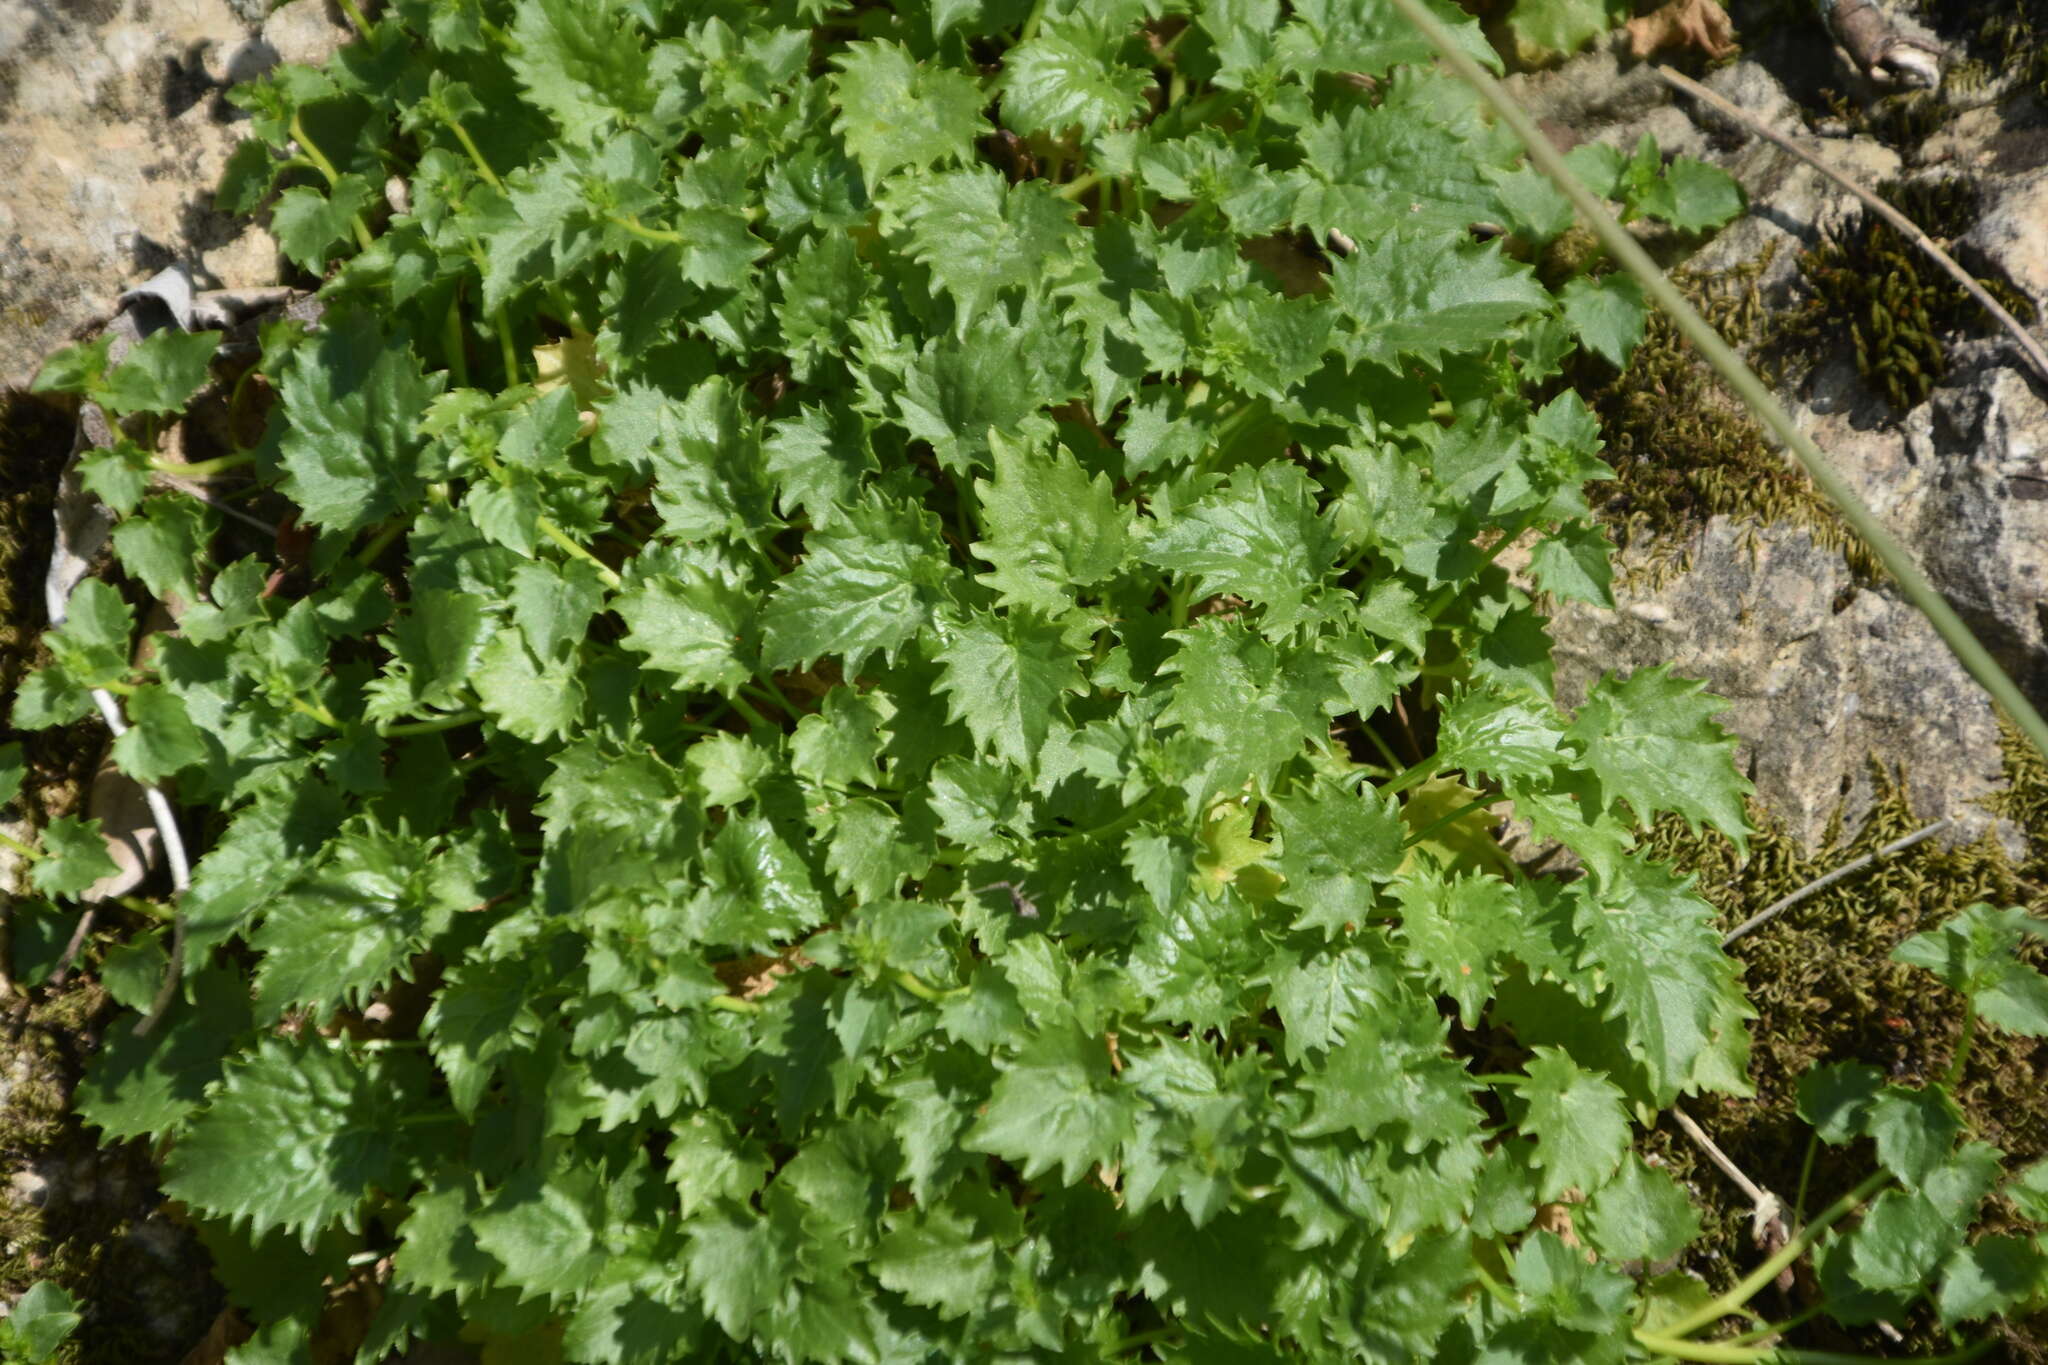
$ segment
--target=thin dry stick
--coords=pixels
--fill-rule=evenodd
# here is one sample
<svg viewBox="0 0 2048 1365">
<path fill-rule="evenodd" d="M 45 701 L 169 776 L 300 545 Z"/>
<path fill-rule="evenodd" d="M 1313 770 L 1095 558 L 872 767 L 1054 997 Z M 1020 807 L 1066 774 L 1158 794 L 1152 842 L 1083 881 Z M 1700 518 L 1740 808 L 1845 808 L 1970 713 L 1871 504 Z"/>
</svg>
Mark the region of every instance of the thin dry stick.
<svg viewBox="0 0 2048 1365">
<path fill-rule="evenodd" d="M 1994 299 L 1977 281 L 1905 215 L 1822 160 L 1708 88 L 1662 65 L 1653 68 L 1658 76 L 1674 88 L 1701 101 L 1782 148 L 1855 196 L 1956 280 L 2015 340 L 2039 378 L 2048 384 L 2048 351 L 2026 328 Z"/>
<path fill-rule="evenodd" d="M 1777 1196 L 1751 1180 L 1686 1112 L 1674 1104 L 1669 1110 L 1683 1132 L 1743 1193 L 1753 1205 L 1752 1232 L 1759 1244 L 1765 1244 L 1775 1235 L 1782 1246 L 1785 1231 L 1781 1215 L 1783 1207 Z"/>
<path fill-rule="evenodd" d="M 1952 821 L 1944 817 L 1906 836 L 1847 863 L 1791 892 L 1730 931 L 1722 941 L 1723 949 L 1805 900 L 1882 859 L 1918 844 L 1947 828 Z"/>
<path fill-rule="evenodd" d="M 95 921 L 97 907 L 89 904 L 80 915 L 71 937 L 47 983 L 53 989 L 63 985 Z"/>
</svg>

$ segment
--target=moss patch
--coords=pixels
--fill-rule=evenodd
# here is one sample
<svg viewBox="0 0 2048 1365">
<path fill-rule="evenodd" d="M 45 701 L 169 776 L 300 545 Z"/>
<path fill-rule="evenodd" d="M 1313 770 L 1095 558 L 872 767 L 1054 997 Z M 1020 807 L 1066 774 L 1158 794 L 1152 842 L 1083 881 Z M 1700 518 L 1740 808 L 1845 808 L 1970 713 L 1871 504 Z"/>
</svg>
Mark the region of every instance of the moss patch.
<svg viewBox="0 0 2048 1365">
<path fill-rule="evenodd" d="M 1875 214 L 1866 214 L 1843 235 L 1826 239 L 1798 260 L 1807 298 L 1775 323 L 1765 353 L 1809 365 L 1835 350 L 1845 323 L 1852 339 L 1859 374 L 1900 412 L 1924 401 L 1947 371 L 1946 345 L 1964 334 L 1990 334 L 1998 325 L 1958 284 Z M 1876 191 L 1940 244 L 1967 232 L 1978 218 L 1979 193 L 1974 183 L 1958 176 L 1938 180 L 1882 183 Z M 2024 324 L 2033 321 L 2035 310 L 2026 297 L 2004 280 L 1980 277 L 1978 284 Z"/>
<path fill-rule="evenodd" d="M 1599 487 L 1598 511 L 1619 547 L 1644 551 L 1632 562 L 1635 573 L 1654 578 L 1684 565 L 1685 548 L 1710 517 L 1721 515 L 1762 525 L 1789 522 L 1809 528 L 1819 544 L 1842 552 L 1859 578 L 1875 582 L 1882 570 L 1804 473 L 1778 452 L 1754 416 L 1727 395 L 1717 376 L 1661 312 L 1650 313 L 1643 342 L 1620 374 L 1596 359 L 1582 357 L 1565 380 L 1582 393 L 1600 418 L 1608 446 L 1603 455 L 1618 477 Z M 1707 320 L 1738 347 L 1761 342 L 1771 325 L 1756 280 L 1769 261 L 1769 255 L 1718 276 L 1675 270 L 1672 279 Z"/>
<path fill-rule="evenodd" d="M 1796 1198 L 1810 1134 L 1795 1112 L 1796 1080 L 1815 1064 L 1854 1060 L 1879 1067 L 1902 1084 L 1918 1085 L 1938 1076 L 1950 1060 L 1960 1022 L 1959 999 L 1925 971 L 1893 964 L 1889 953 L 1904 937 L 1933 927 L 1975 901 L 2042 906 L 2048 884 L 2048 766 L 2010 734 L 2006 752 L 2009 789 L 1986 804 L 2025 830 L 2029 852 L 2016 862 L 1991 834 L 1965 847 L 1925 842 L 1814 897 L 1733 946 L 1759 1017 L 1752 1026 L 1754 1099 L 1703 1098 L 1686 1102 L 1690 1112 L 1750 1177 L 1788 1202 Z M 1729 927 L 1825 872 L 1917 829 L 1928 817 L 1910 809 L 1898 776 L 1877 771 L 1877 802 L 1863 828 L 1844 840 L 1838 823 L 1821 852 L 1811 854 L 1758 811 L 1759 830 L 1745 863 L 1719 835 L 1693 836 L 1677 821 L 1661 822 L 1648 841 L 1652 853 L 1699 877 L 1698 891 L 1721 910 Z M 2048 1154 L 2048 1042 L 1983 1030 L 1972 1052 L 1957 1094 L 1975 1134 L 2005 1151 L 2010 1167 Z M 1688 1252 L 1686 1266 L 1722 1287 L 1762 1258 L 1749 1236 L 1749 1205 L 1729 1182 L 1667 1123 L 1648 1144 L 1701 1198 L 1708 1231 Z M 1804 1204 L 1810 1214 L 1843 1193 L 1874 1167 L 1869 1151 L 1822 1149 Z M 1872 1328 L 1847 1331 L 1816 1324 L 1797 1344 L 1891 1355 L 1908 1353 Z M 2048 1361 L 2048 1320 L 2013 1328 L 2011 1359 Z M 1920 1354 L 1951 1349 L 1924 1309 L 1913 1320 L 1892 1323 Z M 1785 1298 L 1768 1289 L 1755 1306 L 1776 1320 L 1807 1305 L 1802 1285 Z M 1995 1206 L 1985 1216 L 1994 1230 L 2011 1216 Z M 2034 945 L 2035 964 L 2048 968 L 2048 951 Z"/>
</svg>

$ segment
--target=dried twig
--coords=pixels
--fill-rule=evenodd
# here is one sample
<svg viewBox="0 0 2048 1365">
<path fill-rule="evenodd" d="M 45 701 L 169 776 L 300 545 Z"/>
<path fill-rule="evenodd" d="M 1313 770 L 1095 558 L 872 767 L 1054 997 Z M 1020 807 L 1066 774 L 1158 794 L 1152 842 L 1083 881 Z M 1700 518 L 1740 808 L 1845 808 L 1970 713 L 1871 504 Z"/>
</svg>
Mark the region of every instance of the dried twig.
<svg viewBox="0 0 2048 1365">
<path fill-rule="evenodd" d="M 1788 1236 L 1782 1217 L 1783 1205 L 1776 1195 L 1752 1181 L 1686 1112 L 1674 1104 L 1669 1111 L 1682 1131 L 1753 1204 L 1752 1235 L 1757 1243 L 1774 1251 L 1786 1244 Z"/>
<path fill-rule="evenodd" d="M 1658 76 L 1674 88 L 1711 106 L 1718 112 L 1767 139 L 1815 169 L 1854 196 L 1947 272 L 2016 341 L 2040 381 L 2048 384 L 2048 350 L 1947 253 L 1905 215 L 1810 152 L 1713 91 L 1664 65 L 1653 68 Z"/>
<path fill-rule="evenodd" d="M 1945 817 L 1910 834 L 1841 866 L 1784 896 L 1728 933 L 1721 944 L 1725 948 L 1798 904 L 1882 859 L 1918 844 L 1949 827 L 1951 821 Z"/>
</svg>

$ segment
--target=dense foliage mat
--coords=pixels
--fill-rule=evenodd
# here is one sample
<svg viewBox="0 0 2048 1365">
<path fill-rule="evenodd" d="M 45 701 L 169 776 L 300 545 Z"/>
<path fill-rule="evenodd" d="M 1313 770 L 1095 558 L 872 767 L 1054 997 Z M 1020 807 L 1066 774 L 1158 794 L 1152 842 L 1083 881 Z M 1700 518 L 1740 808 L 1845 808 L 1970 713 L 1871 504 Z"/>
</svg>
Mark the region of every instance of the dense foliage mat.
<svg viewBox="0 0 2048 1365">
<path fill-rule="evenodd" d="M 324 281 L 319 320 L 274 322 L 247 374 L 205 333 L 158 332 L 117 363 L 102 345 L 62 353 L 40 378 L 125 418 L 126 440 L 85 460 L 129 580 L 184 607 L 136 665 L 134 610 L 112 584 L 87 581 L 12 712 L 19 726 L 65 724 L 111 690 L 134 724 L 114 757 L 143 781 L 171 780 L 205 850 L 175 915 L 107 956 L 102 981 L 138 1013 L 183 969 L 162 1019 L 112 1036 L 78 1099 L 107 1137 L 161 1143 L 167 1191 L 200 1220 L 230 1294 L 262 1329 L 237 1361 L 304 1360 L 328 1294 L 353 1283 L 382 1303 L 357 1358 L 458 1335 L 520 1360 L 1272 1359 L 1607 1361 L 1670 1354 L 1743 1300 L 1657 1270 L 1698 1228 L 1684 1190 L 1632 1152 L 1635 1127 L 1686 1093 L 1745 1090 L 1748 1008 L 1706 902 L 1635 842 L 1660 813 L 1745 838 L 1744 793 L 1713 698 L 1660 668 L 1601 681 L 1574 716 L 1554 704 L 1545 617 L 1499 561 L 1511 545 L 1538 590 L 1606 603 L 1609 552 L 1582 489 L 1607 473 L 1597 424 L 1575 394 L 1526 401 L 1581 346 L 1619 362 L 1643 331 L 1635 285 L 1581 274 L 1547 289 L 1527 264 L 1570 212 L 1378 0 L 895 4 L 398 0 L 324 71 L 288 67 L 236 96 L 255 116 L 223 201 L 270 212 L 284 251 Z M 1840 1311 L 1873 1317 L 1932 1292 L 1951 1323 L 2039 1300 L 2048 1286 L 2035 1239 L 1965 1239 L 2002 1169 L 1945 1097 L 1849 1066 L 1815 1075 L 1807 1114 L 1829 1142 L 1875 1137 L 1875 1175 L 1807 1230 Z M 297 522 L 261 544 L 152 476 L 155 436 L 200 391 L 275 397 L 263 439 L 195 471 Z M 2011 952 L 2040 922 L 1981 906 L 1903 951 L 1964 993 L 1988 1027 L 2048 1031 L 2048 986 Z M 1725 176 L 1644 147 L 1578 153 L 1578 170 L 1626 211 L 1704 231 L 1741 207 Z M 89 821 L 45 829 L 35 886 L 71 897 L 106 869 Z M 1584 875 L 1530 877 L 1493 838 L 1505 813 L 1572 852 Z M 2048 1211 L 2048 1165 L 2006 1185 L 2029 1218 Z"/>
</svg>

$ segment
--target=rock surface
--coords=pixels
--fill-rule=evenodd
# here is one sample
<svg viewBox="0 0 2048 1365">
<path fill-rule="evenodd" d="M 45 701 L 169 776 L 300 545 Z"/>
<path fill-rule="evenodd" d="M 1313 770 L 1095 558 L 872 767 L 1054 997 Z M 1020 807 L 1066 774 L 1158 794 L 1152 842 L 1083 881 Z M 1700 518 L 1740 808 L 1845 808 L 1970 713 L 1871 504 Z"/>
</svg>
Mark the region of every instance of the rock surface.
<svg viewBox="0 0 2048 1365">
<path fill-rule="evenodd" d="M 1624 575 L 1614 613 L 1566 603 L 1554 620 L 1561 699 L 1574 703 L 1598 674 L 1672 661 L 1733 703 L 1721 719 L 1738 734 L 1761 801 L 1808 845 L 1821 838 L 1839 804 L 1852 825 L 1870 805 L 1869 757 L 1906 768 L 1911 799 L 1929 817 L 1951 815 L 1970 839 L 1991 822 L 1973 802 L 2001 783 L 2000 731 L 1992 707 L 1924 620 L 1895 590 L 1859 588 L 1840 553 L 1820 548 L 1804 529 L 1713 521 L 1691 535 L 1681 573 Z M 1845 347 L 1780 399 L 2039 706 L 2048 706 L 2048 384 L 2031 377 L 2011 340 L 1996 335 L 1951 346 L 1949 372 L 1924 404 L 1898 415 L 1861 380 Z M 1796 254 L 1860 216 L 1855 198 L 1794 158 L 1709 111 L 1686 111 L 1599 51 L 1544 76 L 1519 78 L 1523 100 L 1580 138 L 1630 146 L 1648 130 L 1664 149 L 1717 162 L 1745 185 L 1751 210 L 1685 263 L 1700 272 L 1723 271 L 1777 251 L 1758 283 L 1768 303 L 1782 306 L 1797 279 Z M 2048 155 L 2048 114 L 2031 99 L 1970 107 L 1908 156 L 1869 137 L 1813 137 L 1788 86 L 1815 80 L 1784 39 L 1716 72 L 1706 83 L 1765 123 L 1813 148 L 1859 183 L 1969 171 L 1984 196 L 1977 224 L 1955 248 L 1969 266 L 2000 270 L 2039 305 L 2048 305 L 2048 175 L 2032 158 Z"/>
<path fill-rule="evenodd" d="M 241 287 L 272 283 L 278 270 L 275 246 L 264 229 L 213 212 L 211 195 L 227 157 L 240 138 L 243 114 L 224 99 L 226 82 L 251 78 L 274 64 L 288 45 L 293 58 L 319 60 L 345 36 L 316 0 L 295 0 L 264 19 L 263 5 L 241 0 L 0 0 L 0 165 L 8 169 L 0 194 L 0 389 L 26 385 L 46 353 L 110 310 L 116 295 L 174 260 L 187 263 L 204 286 Z"/>
</svg>

